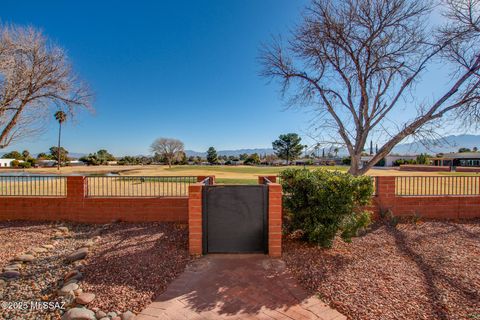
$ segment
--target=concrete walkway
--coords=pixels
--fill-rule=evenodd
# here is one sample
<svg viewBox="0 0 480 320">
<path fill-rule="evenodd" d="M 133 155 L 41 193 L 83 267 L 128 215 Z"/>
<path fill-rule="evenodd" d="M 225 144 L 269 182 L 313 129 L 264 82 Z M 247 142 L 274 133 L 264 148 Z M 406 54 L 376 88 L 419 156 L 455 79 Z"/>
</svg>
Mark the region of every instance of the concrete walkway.
<svg viewBox="0 0 480 320">
<path fill-rule="evenodd" d="M 272 259 L 264 255 L 208 255 L 196 261 L 178 278 L 169 286 L 167 290 L 137 316 L 135 320 L 176 319 L 206 319 L 210 320 L 221 319 L 305 319 L 336 320 L 347 319 L 343 315 L 331 308 L 315 297 L 309 296 L 295 281 L 285 269 L 284 262 L 278 259 Z"/>
</svg>

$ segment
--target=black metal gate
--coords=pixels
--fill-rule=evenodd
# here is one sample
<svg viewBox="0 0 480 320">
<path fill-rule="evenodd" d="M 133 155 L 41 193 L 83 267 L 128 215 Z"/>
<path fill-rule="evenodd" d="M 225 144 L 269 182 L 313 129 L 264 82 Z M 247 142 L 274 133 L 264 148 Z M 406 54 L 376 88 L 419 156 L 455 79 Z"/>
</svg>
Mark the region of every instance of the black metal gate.
<svg viewBox="0 0 480 320">
<path fill-rule="evenodd" d="M 267 223 L 268 194 L 266 185 L 206 185 L 203 190 L 203 253 L 267 253 Z"/>
</svg>

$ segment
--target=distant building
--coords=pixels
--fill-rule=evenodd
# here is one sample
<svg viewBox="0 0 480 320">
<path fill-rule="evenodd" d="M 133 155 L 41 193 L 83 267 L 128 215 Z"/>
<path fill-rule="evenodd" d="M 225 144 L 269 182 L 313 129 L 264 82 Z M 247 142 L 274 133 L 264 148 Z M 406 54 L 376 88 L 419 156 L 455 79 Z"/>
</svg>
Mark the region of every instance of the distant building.
<svg viewBox="0 0 480 320">
<path fill-rule="evenodd" d="M 71 166 L 84 166 L 86 165 L 85 162 L 78 160 L 72 160 L 67 163 Z"/>
<path fill-rule="evenodd" d="M 391 167 L 393 166 L 395 161 L 400 160 L 416 160 L 417 156 L 415 155 L 388 155 L 384 158 L 385 162 L 384 166 L 387 167 Z M 362 156 L 361 159 L 362 166 L 369 162 L 373 157 L 373 155 L 369 155 L 367 156 Z"/>
<path fill-rule="evenodd" d="M 56 165 L 57 164 L 56 160 L 37 160 L 37 166 L 42 167 L 52 167 Z"/>
<path fill-rule="evenodd" d="M 466 152 L 464 153 L 448 153 L 436 158 L 431 159 L 431 163 L 436 166 L 451 166 L 455 167 L 459 166 L 464 167 L 480 167 L 480 152 Z"/>
<path fill-rule="evenodd" d="M 0 159 L 0 167 L 11 167 L 12 165 L 11 166 L 12 161 L 16 160 L 15 159 L 11 159 L 7 158 L 8 159 Z"/>
</svg>

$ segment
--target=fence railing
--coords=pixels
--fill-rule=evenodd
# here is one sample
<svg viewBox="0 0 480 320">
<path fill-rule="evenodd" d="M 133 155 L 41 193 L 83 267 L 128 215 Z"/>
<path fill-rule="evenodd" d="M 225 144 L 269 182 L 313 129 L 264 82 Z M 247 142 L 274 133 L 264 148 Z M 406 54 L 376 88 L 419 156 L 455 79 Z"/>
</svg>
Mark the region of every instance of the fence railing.
<svg viewBox="0 0 480 320">
<path fill-rule="evenodd" d="M 156 176 L 90 176 L 86 178 L 86 196 L 89 197 L 183 197 L 188 196 L 188 187 L 190 184 L 197 183 L 197 177 L 193 176 L 173 176 L 169 177 L 165 176 L 160 177 Z"/>
<path fill-rule="evenodd" d="M 432 196 L 455 195 L 480 195 L 480 176 L 400 176 L 395 178 L 395 194 L 399 196 Z"/>
<path fill-rule="evenodd" d="M 65 197 L 67 193 L 66 188 L 67 182 L 66 184 L 67 178 L 63 176 L 0 176 L 0 196 L 11 196 L 34 197 Z"/>
</svg>

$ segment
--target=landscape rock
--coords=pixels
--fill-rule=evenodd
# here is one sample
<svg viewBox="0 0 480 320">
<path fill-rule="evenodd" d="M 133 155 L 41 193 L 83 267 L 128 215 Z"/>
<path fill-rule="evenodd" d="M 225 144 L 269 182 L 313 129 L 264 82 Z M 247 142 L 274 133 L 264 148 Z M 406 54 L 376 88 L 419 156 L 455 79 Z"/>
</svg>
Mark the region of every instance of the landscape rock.
<svg viewBox="0 0 480 320">
<path fill-rule="evenodd" d="M 1 279 L 0 280 L 0 288 L 4 288 L 6 285 L 7 284 L 5 280 Z"/>
<path fill-rule="evenodd" d="M 78 280 L 76 279 L 70 279 L 64 283 L 64 286 L 69 284 L 73 283 L 77 284 L 78 282 Z"/>
<path fill-rule="evenodd" d="M 1 274 L 1 277 L 8 279 L 15 279 L 20 277 L 20 272 L 12 270 L 10 271 L 6 271 Z"/>
<path fill-rule="evenodd" d="M 43 248 L 48 249 L 53 249 L 54 247 L 54 245 L 50 244 L 46 244 L 42 245 Z"/>
<path fill-rule="evenodd" d="M 33 251 L 35 253 L 44 253 L 48 251 L 46 248 L 41 247 L 37 247 L 30 250 Z"/>
<path fill-rule="evenodd" d="M 8 266 L 4 268 L 3 269 L 4 272 L 11 271 L 18 271 L 19 269 L 18 267 L 14 267 Z"/>
<path fill-rule="evenodd" d="M 84 245 L 86 247 L 90 247 L 94 245 L 96 243 L 92 240 L 88 240 Z"/>
<path fill-rule="evenodd" d="M 36 258 L 32 255 L 28 254 L 22 254 L 24 255 L 20 255 L 14 258 L 16 259 L 13 260 L 18 261 L 27 262 L 31 262 Z"/>
<path fill-rule="evenodd" d="M 75 302 L 75 298 L 76 298 L 73 292 L 71 291 L 64 295 L 64 301 L 67 306 L 73 306 L 74 302 Z"/>
<path fill-rule="evenodd" d="M 78 295 L 75 301 L 76 301 L 76 303 L 84 305 L 88 304 L 94 300 L 95 298 L 95 294 L 91 293 L 80 293 L 82 294 Z"/>
<path fill-rule="evenodd" d="M 77 296 L 83 293 L 83 290 L 80 288 L 76 290 L 74 290 L 74 294 Z"/>
<path fill-rule="evenodd" d="M 95 316 L 99 319 L 107 317 L 107 314 L 104 312 L 100 310 L 98 310 L 95 314 Z"/>
<path fill-rule="evenodd" d="M 78 289 L 79 288 L 78 284 L 74 283 L 71 283 L 64 286 L 59 290 L 58 289 L 58 294 L 64 296 L 73 291 Z"/>
<path fill-rule="evenodd" d="M 75 251 L 68 256 L 67 257 L 67 261 L 72 262 L 83 259 L 87 256 L 88 252 L 88 248 L 83 247 Z"/>
<path fill-rule="evenodd" d="M 108 317 L 113 318 L 117 317 L 117 313 L 115 312 L 108 312 L 107 315 Z"/>
<path fill-rule="evenodd" d="M 62 320 L 96 320 L 94 312 L 88 309 L 84 308 L 71 308 L 73 309 L 69 309 L 62 317 Z"/>
<path fill-rule="evenodd" d="M 69 231 L 68 227 L 60 226 L 61 227 L 57 227 L 57 230 L 61 231 L 61 232 L 65 233 L 69 232 Z"/>
<path fill-rule="evenodd" d="M 67 281 L 71 279 L 75 279 L 78 280 L 78 277 L 83 275 L 77 270 L 71 270 L 65 275 L 64 280 Z"/>
<path fill-rule="evenodd" d="M 127 311 L 123 313 L 120 316 L 121 320 L 133 320 L 134 316 L 135 318 L 135 313 L 134 315 L 131 311 Z"/>
</svg>

